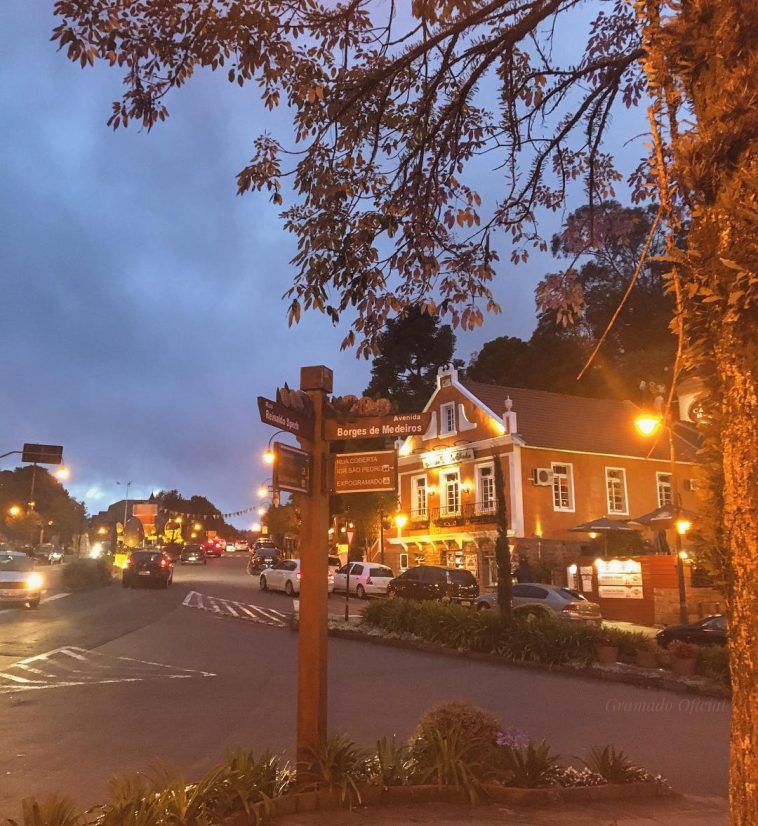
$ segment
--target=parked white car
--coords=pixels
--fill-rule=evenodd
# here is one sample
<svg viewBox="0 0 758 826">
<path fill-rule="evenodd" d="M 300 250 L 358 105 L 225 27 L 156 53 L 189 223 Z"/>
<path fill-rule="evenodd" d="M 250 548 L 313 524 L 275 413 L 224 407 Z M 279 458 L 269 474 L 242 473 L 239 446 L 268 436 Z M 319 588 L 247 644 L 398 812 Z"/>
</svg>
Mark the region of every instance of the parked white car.
<svg viewBox="0 0 758 826">
<path fill-rule="evenodd" d="M 390 568 L 384 565 L 366 562 L 351 562 L 344 565 L 334 573 L 334 590 L 345 591 L 348 583 L 348 570 L 349 572 L 349 590 L 351 594 L 355 593 L 359 598 L 364 599 L 370 596 L 386 596 L 389 582 L 394 578 L 394 574 Z"/>
<path fill-rule="evenodd" d="M 300 581 L 301 577 L 300 560 L 291 559 L 278 562 L 271 567 L 264 570 L 259 580 L 261 590 L 273 590 L 282 591 L 291 596 L 300 592 Z M 329 570 L 327 580 L 327 589 L 330 594 L 334 589 L 334 576 Z"/>
</svg>

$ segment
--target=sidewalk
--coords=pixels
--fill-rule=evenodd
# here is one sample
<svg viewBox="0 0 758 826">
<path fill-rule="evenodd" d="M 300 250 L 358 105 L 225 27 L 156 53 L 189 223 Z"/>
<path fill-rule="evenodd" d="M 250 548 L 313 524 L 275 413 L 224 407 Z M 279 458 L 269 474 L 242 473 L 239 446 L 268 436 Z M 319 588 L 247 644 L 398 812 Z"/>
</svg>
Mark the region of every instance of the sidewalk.
<svg viewBox="0 0 758 826">
<path fill-rule="evenodd" d="M 499 804 L 485 804 L 473 807 L 458 804 L 432 803 L 410 807 L 390 806 L 379 806 L 369 809 L 312 812 L 278 817 L 273 820 L 274 826 L 403 826 L 407 824 L 433 824 L 437 826 L 490 826 L 494 824 L 506 824 L 516 826 L 665 826 L 725 826 L 728 822 L 728 809 L 726 799 L 713 797 L 684 797 L 671 800 L 637 801 L 575 805 L 563 803 L 548 807 L 515 809 Z"/>
</svg>

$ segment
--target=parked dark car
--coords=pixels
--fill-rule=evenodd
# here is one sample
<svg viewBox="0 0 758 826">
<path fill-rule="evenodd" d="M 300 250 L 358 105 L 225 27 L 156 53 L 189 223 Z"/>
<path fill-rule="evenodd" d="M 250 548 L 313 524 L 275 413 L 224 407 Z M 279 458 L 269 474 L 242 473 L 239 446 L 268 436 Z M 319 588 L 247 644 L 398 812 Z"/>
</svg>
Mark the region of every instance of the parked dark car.
<svg viewBox="0 0 758 826">
<path fill-rule="evenodd" d="M 208 563 L 205 558 L 205 554 L 202 548 L 199 544 L 187 544 L 182 550 L 179 558 L 181 564 L 200 564 L 204 565 Z"/>
<path fill-rule="evenodd" d="M 668 626 L 656 634 L 656 640 L 658 645 L 665 648 L 674 640 L 701 645 L 727 645 L 727 621 L 724 615 L 713 615 L 692 623 Z"/>
<path fill-rule="evenodd" d="M 400 597 L 419 600 L 438 600 L 444 602 L 455 602 L 465 605 L 471 605 L 479 595 L 479 587 L 476 579 L 470 571 L 443 567 L 422 565 L 410 568 L 389 582 L 387 589 L 388 598 Z"/>
<path fill-rule="evenodd" d="M 122 588 L 135 587 L 139 584 L 156 584 L 165 589 L 172 583 L 174 565 L 170 558 L 162 552 L 157 550 L 135 550 L 129 556 L 122 571 Z"/>
<path fill-rule="evenodd" d="M 247 565 L 247 572 L 252 575 L 258 574 L 262 571 L 272 568 L 283 560 L 284 556 L 282 552 L 272 544 L 271 546 L 262 546 L 256 547 L 251 553 Z"/>
</svg>

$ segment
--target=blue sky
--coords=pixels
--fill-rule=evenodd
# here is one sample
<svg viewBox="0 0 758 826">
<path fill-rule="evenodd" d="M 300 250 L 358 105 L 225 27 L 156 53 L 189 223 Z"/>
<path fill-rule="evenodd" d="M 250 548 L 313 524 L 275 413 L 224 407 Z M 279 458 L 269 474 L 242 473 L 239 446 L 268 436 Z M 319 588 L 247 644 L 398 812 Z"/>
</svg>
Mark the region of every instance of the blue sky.
<svg viewBox="0 0 758 826">
<path fill-rule="evenodd" d="M 323 363 L 333 368 L 337 393 L 359 393 L 368 381 L 369 365 L 338 349 L 346 328 L 335 329 L 322 316 L 308 315 L 297 328 L 289 329 L 281 296 L 290 283 L 293 244 L 264 195 L 235 196 L 235 175 L 251 154 L 252 139 L 264 129 L 286 136 L 286 113 L 266 114 L 253 88 L 240 90 L 221 77 L 201 73 L 168 101 L 171 118 L 150 133 L 131 127 L 114 133 L 105 126 L 111 102 L 120 95 L 121 75 L 102 67 L 83 71 L 68 62 L 50 41 L 52 2 L 5 1 L 0 12 L 0 151 L 3 157 L 0 196 L 0 248 L 2 252 L 2 340 L 5 357 L 0 362 L 0 454 L 27 441 L 61 443 L 74 476 L 69 488 L 95 512 L 123 494 L 115 482 L 131 480 L 133 497 L 164 487 L 208 496 L 225 512 L 250 506 L 256 485 L 267 476 L 257 457 L 271 432 L 257 420 L 256 396 L 273 394 L 278 384 L 297 385 L 299 365 Z M 552 262 L 536 258 L 514 271 L 504 262 L 495 290 L 504 310 L 474 333 L 458 333 L 458 356 L 467 359 L 483 342 L 500 335 L 528 336 L 534 325 L 533 287 Z"/>
</svg>

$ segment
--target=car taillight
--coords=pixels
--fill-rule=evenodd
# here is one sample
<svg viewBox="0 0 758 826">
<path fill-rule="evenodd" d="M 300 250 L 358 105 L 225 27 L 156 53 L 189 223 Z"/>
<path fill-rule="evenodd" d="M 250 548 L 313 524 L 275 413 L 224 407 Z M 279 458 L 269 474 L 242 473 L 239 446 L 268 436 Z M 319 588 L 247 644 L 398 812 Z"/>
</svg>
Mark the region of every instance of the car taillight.
<svg viewBox="0 0 758 826">
<path fill-rule="evenodd" d="M 168 561 L 165 557 L 161 559 L 160 564 L 161 567 L 166 567 L 168 563 Z"/>
<path fill-rule="evenodd" d="M 298 571 L 296 574 L 296 578 L 299 579 L 301 578 L 301 572 Z"/>
<path fill-rule="evenodd" d="M 580 608 L 579 604 L 574 602 L 566 604 L 562 610 L 562 612 L 573 613 L 578 613 Z"/>
</svg>

